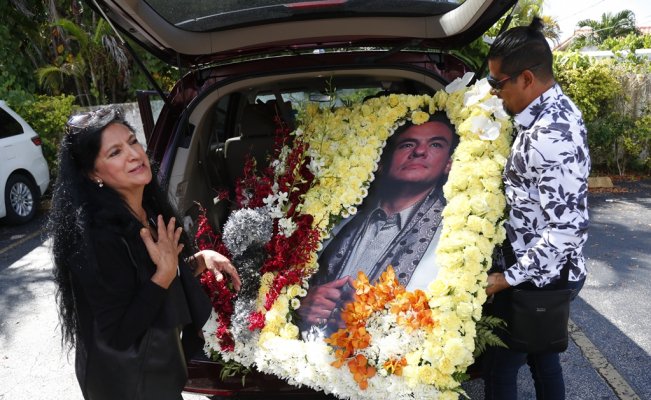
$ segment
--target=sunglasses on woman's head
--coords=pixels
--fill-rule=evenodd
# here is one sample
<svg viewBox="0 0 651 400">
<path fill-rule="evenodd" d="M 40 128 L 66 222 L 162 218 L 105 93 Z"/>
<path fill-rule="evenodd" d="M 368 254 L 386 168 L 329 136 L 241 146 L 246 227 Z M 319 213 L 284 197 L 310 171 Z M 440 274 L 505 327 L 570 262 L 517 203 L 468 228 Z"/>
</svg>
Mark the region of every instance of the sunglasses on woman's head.
<svg viewBox="0 0 651 400">
<path fill-rule="evenodd" d="M 71 116 L 66 125 L 70 128 L 74 128 L 83 129 L 91 127 L 99 127 L 104 126 L 113 120 L 120 119 L 122 115 L 122 110 L 118 107 L 106 107 L 100 109 L 75 115 Z"/>
</svg>

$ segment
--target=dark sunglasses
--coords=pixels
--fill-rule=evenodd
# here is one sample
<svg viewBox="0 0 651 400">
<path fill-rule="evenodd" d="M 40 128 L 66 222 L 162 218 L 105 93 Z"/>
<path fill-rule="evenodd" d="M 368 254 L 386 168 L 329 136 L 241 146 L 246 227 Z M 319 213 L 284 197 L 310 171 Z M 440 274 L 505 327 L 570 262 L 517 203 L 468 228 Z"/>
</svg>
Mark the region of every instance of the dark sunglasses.
<svg viewBox="0 0 651 400">
<path fill-rule="evenodd" d="M 487 78 L 487 81 L 491 88 L 497 91 L 503 90 L 502 89 L 506 82 L 512 79 L 512 76 L 508 76 L 504 78 L 499 80 L 489 75 Z"/>
<path fill-rule="evenodd" d="M 494 92 L 498 92 L 502 90 L 504 85 L 510 80 L 518 77 L 520 74 L 526 70 L 532 70 L 536 68 L 542 64 L 539 63 L 522 69 L 504 78 L 498 80 L 490 75 L 488 75 L 487 80 L 488 84 L 490 85 Z"/>
<path fill-rule="evenodd" d="M 115 120 L 122 120 L 122 110 L 118 107 L 105 107 L 93 111 L 77 114 L 70 117 L 66 124 L 70 128 L 85 129 L 91 127 L 102 127 Z"/>
</svg>

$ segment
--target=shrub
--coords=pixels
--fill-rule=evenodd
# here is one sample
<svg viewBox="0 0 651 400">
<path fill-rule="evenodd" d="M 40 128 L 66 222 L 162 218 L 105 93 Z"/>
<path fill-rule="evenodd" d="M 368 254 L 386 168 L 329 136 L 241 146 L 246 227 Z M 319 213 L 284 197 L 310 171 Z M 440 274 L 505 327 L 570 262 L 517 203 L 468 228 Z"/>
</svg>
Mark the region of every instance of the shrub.
<svg viewBox="0 0 651 400">
<path fill-rule="evenodd" d="M 622 94 L 622 86 L 613 72 L 613 60 L 602 60 L 596 61 L 577 53 L 561 53 L 555 58 L 554 69 L 556 78 L 565 92 L 577 105 L 582 112 L 585 121 L 590 122 L 607 113 L 611 112 L 615 106 L 615 99 Z"/>
<path fill-rule="evenodd" d="M 56 174 L 56 156 L 59 142 L 64 132 L 66 122 L 73 110 L 74 97 L 67 95 L 51 96 L 41 95 L 35 96 L 15 94 L 6 98 L 9 104 L 39 135 L 43 142 L 43 152 L 46 159 L 52 175 Z"/>
<path fill-rule="evenodd" d="M 651 111 L 649 107 L 651 100 L 651 77 L 649 73 L 649 62 L 636 57 L 596 60 L 581 54 L 569 52 L 556 54 L 554 68 L 556 79 L 581 110 L 588 129 L 588 139 L 593 165 L 608 172 L 623 174 L 632 169 L 648 171 L 650 166 L 649 153 L 649 143 L 651 136 Z"/>
</svg>

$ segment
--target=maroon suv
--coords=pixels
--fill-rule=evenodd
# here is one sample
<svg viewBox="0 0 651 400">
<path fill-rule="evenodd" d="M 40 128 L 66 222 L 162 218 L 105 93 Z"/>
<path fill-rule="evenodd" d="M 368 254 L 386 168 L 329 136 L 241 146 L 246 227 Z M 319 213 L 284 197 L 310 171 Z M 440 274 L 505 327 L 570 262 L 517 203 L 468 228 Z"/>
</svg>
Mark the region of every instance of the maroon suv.
<svg viewBox="0 0 651 400">
<path fill-rule="evenodd" d="M 383 93 L 432 94 L 469 70 L 458 50 L 479 37 L 515 4 L 516 0 L 467 0 L 461 3 L 429 0 L 369 1 L 360 0 L 270 1 L 98 0 L 102 12 L 123 32 L 163 60 L 188 71 L 168 95 L 158 91 L 164 98 L 154 98 L 149 91 L 141 93 L 140 102 L 149 153 L 161 166 L 160 174 L 173 201 L 190 227 L 197 218 L 197 202 L 206 208 L 210 222 L 217 228 L 224 223 L 229 211 L 222 202 L 214 203 L 217 190 L 233 188 L 234 181 L 240 176 L 247 153 L 263 162 L 273 143 L 274 116 L 279 115 L 291 126 L 298 111 L 308 102 L 325 102 L 335 105 Z M 221 380 L 219 364 L 207 360 L 190 362 L 190 379 L 185 390 L 223 396 L 265 393 L 265 398 L 302 392 L 272 377 L 251 372 L 244 381 L 239 376 Z M 151 104 L 156 104 L 159 112 L 153 114 Z"/>
</svg>

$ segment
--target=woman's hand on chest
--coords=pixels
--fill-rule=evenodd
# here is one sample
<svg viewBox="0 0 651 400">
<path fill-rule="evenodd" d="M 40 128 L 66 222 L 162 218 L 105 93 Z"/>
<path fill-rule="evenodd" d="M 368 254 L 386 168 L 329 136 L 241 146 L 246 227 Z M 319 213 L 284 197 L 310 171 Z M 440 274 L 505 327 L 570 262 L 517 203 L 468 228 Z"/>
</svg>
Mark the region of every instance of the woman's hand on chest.
<svg viewBox="0 0 651 400">
<path fill-rule="evenodd" d="M 151 279 L 155 283 L 164 288 L 168 288 L 177 274 L 178 268 L 178 257 L 184 246 L 179 241 L 182 231 L 182 227 L 176 227 L 176 222 L 173 216 L 166 224 L 163 218 L 160 214 L 157 220 L 157 224 L 155 234 L 156 240 L 149 228 L 141 228 L 140 234 L 149 255 L 156 267 L 156 271 Z"/>
</svg>

